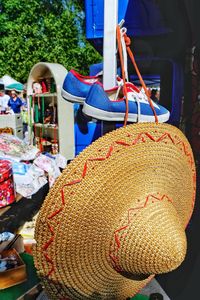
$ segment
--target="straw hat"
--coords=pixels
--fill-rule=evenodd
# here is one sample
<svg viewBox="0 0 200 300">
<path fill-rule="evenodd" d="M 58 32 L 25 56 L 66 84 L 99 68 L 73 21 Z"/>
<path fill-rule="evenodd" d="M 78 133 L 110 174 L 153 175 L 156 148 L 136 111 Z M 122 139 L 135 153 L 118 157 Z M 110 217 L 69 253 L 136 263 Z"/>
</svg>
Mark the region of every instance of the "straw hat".
<svg viewBox="0 0 200 300">
<path fill-rule="evenodd" d="M 191 216 L 194 205 L 196 180 L 193 156 L 189 143 L 180 130 L 168 124 L 140 123 L 118 129 L 100 138 L 86 149 L 70 163 L 56 182 L 46 198 L 42 207 L 37 221 L 35 237 L 37 242 L 34 252 L 35 265 L 46 289 L 51 299 L 115 299 L 122 300 L 132 296 L 136 293 L 156 274 L 170 271 L 179 266 L 185 257 L 186 249 L 186 239 L 184 229 Z"/>
</svg>

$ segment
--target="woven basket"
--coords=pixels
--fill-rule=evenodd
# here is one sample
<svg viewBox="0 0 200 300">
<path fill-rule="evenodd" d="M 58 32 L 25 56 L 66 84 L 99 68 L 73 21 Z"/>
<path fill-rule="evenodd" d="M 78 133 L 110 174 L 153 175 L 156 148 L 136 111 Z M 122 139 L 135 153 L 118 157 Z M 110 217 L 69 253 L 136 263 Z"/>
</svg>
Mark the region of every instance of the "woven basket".
<svg viewBox="0 0 200 300">
<path fill-rule="evenodd" d="M 9 134 L 13 135 L 11 134 L 13 134 L 13 129 L 10 127 L 6 127 L 4 128 L 0 128 L 0 134 L 4 133 Z"/>
</svg>

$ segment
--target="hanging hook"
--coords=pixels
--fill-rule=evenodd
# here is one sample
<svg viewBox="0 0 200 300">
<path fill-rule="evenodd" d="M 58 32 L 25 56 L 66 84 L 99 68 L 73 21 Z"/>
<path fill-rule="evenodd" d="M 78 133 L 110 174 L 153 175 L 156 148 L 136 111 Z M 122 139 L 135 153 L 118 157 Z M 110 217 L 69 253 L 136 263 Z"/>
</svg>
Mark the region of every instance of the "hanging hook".
<svg viewBox="0 0 200 300">
<path fill-rule="evenodd" d="M 122 18 L 118 25 L 120 28 L 122 27 L 125 22 L 124 18 L 123 20 Z"/>
</svg>

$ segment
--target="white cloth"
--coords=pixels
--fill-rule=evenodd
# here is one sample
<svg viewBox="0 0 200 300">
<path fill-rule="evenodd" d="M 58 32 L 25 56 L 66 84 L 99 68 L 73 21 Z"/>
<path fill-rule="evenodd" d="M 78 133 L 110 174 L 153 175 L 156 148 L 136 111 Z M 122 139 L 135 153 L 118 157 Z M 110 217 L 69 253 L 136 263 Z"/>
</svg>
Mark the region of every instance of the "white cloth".
<svg viewBox="0 0 200 300">
<path fill-rule="evenodd" d="M 8 108 L 8 102 L 10 98 L 9 96 L 5 94 L 6 95 L 0 96 L 0 108 L 3 112 L 4 111 Z"/>
</svg>

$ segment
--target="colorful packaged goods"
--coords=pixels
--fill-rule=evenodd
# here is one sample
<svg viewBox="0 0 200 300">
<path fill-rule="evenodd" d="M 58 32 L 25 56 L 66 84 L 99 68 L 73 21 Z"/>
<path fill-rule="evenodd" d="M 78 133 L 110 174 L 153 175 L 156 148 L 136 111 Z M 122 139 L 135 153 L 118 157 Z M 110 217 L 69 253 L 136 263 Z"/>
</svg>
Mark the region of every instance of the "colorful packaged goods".
<svg viewBox="0 0 200 300">
<path fill-rule="evenodd" d="M 14 186 L 13 175 L 12 166 L 10 162 L 5 160 L 0 160 L 0 208 L 3 207 L 4 207 L 14 202 L 15 200 L 15 191 Z"/>
</svg>

